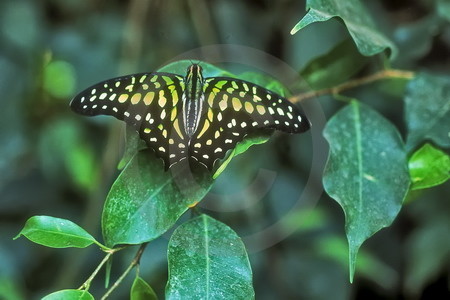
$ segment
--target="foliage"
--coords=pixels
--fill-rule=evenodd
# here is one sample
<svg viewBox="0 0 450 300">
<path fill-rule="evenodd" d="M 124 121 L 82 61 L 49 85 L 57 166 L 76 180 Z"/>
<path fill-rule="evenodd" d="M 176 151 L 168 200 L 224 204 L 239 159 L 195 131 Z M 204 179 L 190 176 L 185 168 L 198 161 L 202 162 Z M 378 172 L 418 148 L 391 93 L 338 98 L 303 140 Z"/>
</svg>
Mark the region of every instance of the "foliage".
<svg viewBox="0 0 450 300">
<path fill-rule="evenodd" d="M 254 298 L 343 299 L 371 294 L 387 298 L 418 298 L 446 291 L 450 246 L 447 232 L 450 224 L 448 199 L 450 170 L 450 63 L 448 59 L 450 10 L 447 1 L 410 1 L 406 3 L 338 0 L 221 2 L 154 3 L 150 1 L 111 1 L 107 3 L 84 1 L 8 1 L 0 3 L 0 84 L 2 116 L 0 123 L 0 187 L 1 191 L 0 252 L 0 299 L 84 299 L 105 298 L 158 299 L 250 299 Z M 183 74 L 192 62 L 200 62 L 207 76 L 228 76 L 250 81 L 285 96 L 303 108 L 312 124 L 311 131 L 302 135 L 252 134 L 236 147 L 212 174 L 178 164 L 169 171 L 128 127 L 125 144 L 121 146 L 125 130 L 109 117 L 83 118 L 69 111 L 68 102 L 75 93 L 94 83 L 122 74 L 155 71 Z M 327 161 L 317 161 L 329 149 Z M 26 239 L 42 246 L 32 248 Z M 106 269 L 105 283 L 99 276 Z M 129 254 L 138 246 L 134 259 Z M 351 281 L 341 279 L 348 273 Z M 343 211 L 334 208 L 336 201 Z"/>
</svg>

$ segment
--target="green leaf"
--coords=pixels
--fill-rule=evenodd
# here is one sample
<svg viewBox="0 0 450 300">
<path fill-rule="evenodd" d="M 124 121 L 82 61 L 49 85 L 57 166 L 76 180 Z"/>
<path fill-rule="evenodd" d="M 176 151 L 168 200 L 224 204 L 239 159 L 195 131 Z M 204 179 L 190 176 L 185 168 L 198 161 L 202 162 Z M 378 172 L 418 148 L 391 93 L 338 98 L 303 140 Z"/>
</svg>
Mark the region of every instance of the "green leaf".
<svg viewBox="0 0 450 300">
<path fill-rule="evenodd" d="M 397 215 L 408 190 L 410 182 L 405 151 L 398 132 L 392 124 L 366 105 L 353 101 L 329 120 L 324 131 L 324 135 L 330 145 L 330 152 L 323 178 L 324 187 L 327 193 L 340 204 L 344 211 L 346 218 L 346 231 L 350 252 L 350 280 L 353 279 L 356 257 L 359 248 L 365 240 L 381 229 L 390 225 Z"/>
<path fill-rule="evenodd" d="M 98 169 L 99 165 L 94 152 L 91 146 L 87 144 L 78 124 L 74 120 L 62 119 L 55 119 L 50 122 L 43 128 L 39 143 L 39 148 L 40 161 L 42 164 L 42 168 L 47 175 L 53 177 L 54 180 L 61 178 L 61 169 L 63 165 L 66 171 L 70 176 L 70 178 L 77 186 L 86 190 L 90 190 L 97 188 L 98 178 Z"/>
<path fill-rule="evenodd" d="M 82 290 L 66 289 L 68 290 L 63 290 L 55 292 L 46 296 L 41 299 L 43 300 L 94 300 L 94 297 L 87 291 Z"/>
<path fill-rule="evenodd" d="M 68 98 L 72 96 L 74 92 L 75 84 L 75 71 L 72 65 L 66 62 L 62 61 L 52 61 L 45 67 L 44 72 L 44 81 L 43 83 L 45 91 L 54 97 L 59 98 Z"/>
<path fill-rule="evenodd" d="M 413 190 L 426 188 L 442 184 L 450 178 L 450 156 L 429 144 L 425 144 L 410 157 L 409 162 L 409 167 Z"/>
<path fill-rule="evenodd" d="M 138 276 L 137 276 L 134 281 L 130 292 L 130 299 L 133 300 L 154 300 L 158 299 L 154 291 L 143 279 Z"/>
<path fill-rule="evenodd" d="M 169 64 L 164 66 L 157 71 L 160 72 L 165 72 L 178 74 L 184 77 L 190 65 L 194 63 L 200 64 L 203 69 L 203 73 L 204 77 L 220 77 L 220 76 L 236 78 L 235 75 L 227 71 L 217 67 L 213 65 L 202 61 L 181 60 Z"/>
<path fill-rule="evenodd" d="M 0 299 L 5 300 L 24 300 L 26 299 L 24 295 L 25 292 L 21 284 L 20 284 L 11 278 L 11 276 L 7 276 L 6 274 L 0 274 Z M 8 269 L 3 265 L 2 264 L 3 270 L 4 270 Z"/>
<path fill-rule="evenodd" d="M 94 243 L 98 243 L 93 237 L 82 228 L 76 224 L 68 220 L 47 216 L 34 216 L 28 219 L 24 227 L 18 235 L 14 239 L 18 238 L 22 235 L 35 243 L 54 248 L 65 248 L 69 247 L 84 248 Z"/>
<path fill-rule="evenodd" d="M 203 169 L 199 170 L 191 170 L 182 162 L 173 166 L 169 171 L 165 171 L 162 160 L 158 159 L 150 149 L 146 149 L 137 153 L 125 168 L 113 184 L 105 202 L 102 218 L 103 235 L 107 245 L 111 246 L 119 244 L 140 244 L 157 238 L 175 224 L 177 220 L 188 208 L 196 205 L 207 193 L 213 182 L 211 174 Z"/>
<path fill-rule="evenodd" d="M 220 222 L 206 215 L 202 215 L 185 223 L 176 229 L 169 242 L 168 252 L 169 274 L 169 280 L 166 287 L 166 299 L 254 299 L 254 293 L 252 285 L 252 273 L 244 245 L 241 240 L 232 229 Z"/>
<path fill-rule="evenodd" d="M 417 62 L 416 61 L 428 54 L 433 46 L 435 36 L 440 32 L 441 20 L 434 14 L 428 14 L 416 20 L 399 24 L 395 26 L 395 30 L 392 35 L 401 55 L 396 60 L 397 67 L 409 67 Z"/>
<path fill-rule="evenodd" d="M 223 172 L 226 167 L 231 161 L 231 159 L 238 155 L 243 153 L 248 150 L 251 146 L 255 145 L 262 144 L 268 141 L 273 133 L 273 130 L 269 130 L 264 133 L 255 134 L 251 133 L 247 135 L 245 139 L 241 142 L 237 144 L 235 149 L 222 161 L 220 165 L 215 172 L 212 179 L 215 179 Z"/>
<path fill-rule="evenodd" d="M 425 140 L 430 140 L 439 146 L 446 148 L 450 147 L 450 77 L 440 77 L 424 73 L 416 75 L 408 84 L 405 100 L 405 117 L 408 130 L 407 143 L 408 148 L 411 149 L 422 143 Z"/>
<path fill-rule="evenodd" d="M 369 279 L 385 289 L 390 290 L 396 288 L 399 281 L 399 277 L 396 271 L 391 267 L 385 263 L 378 257 L 362 249 L 358 255 L 358 260 L 356 264 L 356 270 L 360 276 Z M 314 251 L 322 256 L 337 262 L 344 267 L 348 267 L 348 245 L 343 238 L 335 236 L 324 236 L 317 240 L 314 246 Z"/>
<path fill-rule="evenodd" d="M 447 214 L 443 217 L 434 215 L 433 218 L 414 231 L 409 236 L 405 243 L 404 248 L 406 252 L 404 260 L 406 264 L 404 287 L 405 293 L 410 296 L 409 299 L 419 299 L 424 287 L 438 278 L 440 274 L 445 274 L 448 270 L 449 263 L 450 243 L 448 236 L 450 224 Z"/>
<path fill-rule="evenodd" d="M 291 31 L 291 34 L 294 34 L 311 23 L 326 21 L 334 17 L 338 17 L 342 19 L 357 46 L 360 53 L 366 56 L 371 56 L 382 52 L 387 48 L 391 50 L 391 58 L 397 57 L 397 49 L 394 44 L 377 29 L 370 15 L 367 10 L 359 0 L 349 0 L 345 1 L 339 0 L 308 0 L 307 5 L 308 13 L 299 21 Z"/>
<path fill-rule="evenodd" d="M 438 0 L 437 5 L 437 9 L 439 16 L 450 22 L 450 1 L 446 0 Z"/>
<path fill-rule="evenodd" d="M 147 148 L 147 146 L 143 140 L 141 139 L 136 131 L 132 126 L 128 125 L 126 125 L 126 144 L 123 156 L 118 164 L 117 169 L 122 170 L 131 160 L 136 153 Z"/>
<path fill-rule="evenodd" d="M 274 92 L 277 93 L 282 96 L 286 96 L 286 89 L 284 85 L 279 81 L 271 77 L 261 73 L 253 72 L 245 72 L 238 75 L 239 79 L 251 82 L 252 83 L 256 84 Z"/>
<path fill-rule="evenodd" d="M 311 87 L 313 89 L 317 90 L 335 86 L 344 82 L 360 71 L 368 61 L 367 57 L 362 56 L 358 51 L 352 39 L 345 39 L 329 52 L 310 61 L 300 73 L 300 74 Z"/>
</svg>

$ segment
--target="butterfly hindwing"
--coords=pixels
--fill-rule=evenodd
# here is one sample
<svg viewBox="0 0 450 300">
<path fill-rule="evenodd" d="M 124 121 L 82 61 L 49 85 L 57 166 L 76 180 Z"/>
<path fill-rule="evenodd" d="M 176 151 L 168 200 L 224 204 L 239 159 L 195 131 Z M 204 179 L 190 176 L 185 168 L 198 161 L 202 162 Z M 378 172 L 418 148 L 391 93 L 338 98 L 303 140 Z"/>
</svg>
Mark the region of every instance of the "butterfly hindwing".
<svg viewBox="0 0 450 300">
<path fill-rule="evenodd" d="M 205 97 L 202 120 L 195 135 L 193 136 L 190 144 L 191 156 L 212 170 L 215 160 L 224 158 L 228 150 L 234 149 L 237 143 L 241 142 L 248 134 L 267 129 L 274 129 L 290 133 L 298 133 L 308 130 L 310 126 L 309 122 L 301 111 L 286 99 L 277 94 L 255 84 L 237 79 L 221 77 L 205 78 L 204 91 Z"/>
<path fill-rule="evenodd" d="M 166 169 L 175 163 L 187 157 L 186 147 L 187 143 L 184 133 L 184 127 L 180 120 L 182 108 L 182 95 L 184 87 L 183 77 L 168 73 L 143 73 L 134 75 L 125 76 L 112 79 L 96 84 L 77 95 L 72 101 L 70 105 L 75 112 L 85 115 L 111 115 L 131 125 L 138 131 L 140 136 L 146 143 L 151 148 L 164 160 Z"/>
<path fill-rule="evenodd" d="M 111 115 L 133 126 L 139 133 L 141 139 L 145 141 L 148 147 L 153 149 L 158 157 L 163 158 L 166 171 L 174 164 L 187 158 L 192 158 L 213 171 L 215 161 L 225 158 L 229 150 L 233 149 L 250 134 L 257 136 L 272 130 L 278 130 L 289 133 L 299 133 L 309 129 L 310 123 L 299 109 L 285 98 L 260 86 L 246 81 L 225 77 L 203 78 L 202 69 L 198 64 L 192 64 L 188 69 L 185 77 L 170 73 L 143 73 L 115 78 L 97 84 L 83 91 L 73 99 L 70 105 L 75 112 L 85 115 Z"/>
</svg>

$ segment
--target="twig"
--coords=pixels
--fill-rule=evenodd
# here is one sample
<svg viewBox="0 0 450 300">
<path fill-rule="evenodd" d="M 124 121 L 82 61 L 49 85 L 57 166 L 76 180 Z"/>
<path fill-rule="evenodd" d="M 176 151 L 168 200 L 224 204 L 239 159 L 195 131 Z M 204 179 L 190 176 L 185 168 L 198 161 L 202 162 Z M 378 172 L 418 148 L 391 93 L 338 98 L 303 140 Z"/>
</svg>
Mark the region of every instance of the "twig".
<svg viewBox="0 0 450 300">
<path fill-rule="evenodd" d="M 141 257 L 148 243 L 145 243 L 141 245 L 134 258 L 130 264 L 127 268 L 122 274 L 114 283 L 110 288 L 103 296 L 100 300 L 105 300 L 120 284 L 133 268 L 139 264 L 140 260 Z"/>
<path fill-rule="evenodd" d="M 101 262 L 93 272 L 83 284 L 78 288 L 79 290 L 83 289 L 88 290 L 92 281 L 96 276 L 102 267 L 109 259 L 114 253 L 122 249 L 123 248 L 115 248 L 117 249 L 112 249 L 108 251 L 107 250 L 107 254 Z"/>
<path fill-rule="evenodd" d="M 328 94 L 338 94 L 344 91 L 366 84 L 376 81 L 388 78 L 399 78 L 410 79 L 414 77 L 414 72 L 408 71 L 399 70 L 391 69 L 386 69 L 388 70 L 383 70 L 365 77 L 360 78 L 348 81 L 337 86 L 320 90 L 303 93 L 290 97 L 289 100 L 293 103 L 299 102 L 308 99 Z"/>
</svg>

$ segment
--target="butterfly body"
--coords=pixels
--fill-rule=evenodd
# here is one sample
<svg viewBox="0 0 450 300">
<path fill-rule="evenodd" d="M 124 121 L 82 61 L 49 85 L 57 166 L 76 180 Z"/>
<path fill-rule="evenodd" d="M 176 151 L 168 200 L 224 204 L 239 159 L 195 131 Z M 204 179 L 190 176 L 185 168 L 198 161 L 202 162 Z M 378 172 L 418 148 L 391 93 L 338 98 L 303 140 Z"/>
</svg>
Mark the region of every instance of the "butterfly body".
<svg viewBox="0 0 450 300">
<path fill-rule="evenodd" d="M 273 129 L 291 133 L 300 133 L 309 129 L 310 123 L 299 109 L 280 95 L 249 82 L 227 77 L 216 77 L 204 78 L 202 68 L 197 64 L 192 64 L 184 77 L 176 74 L 159 72 L 137 74 L 115 78 L 96 84 L 77 95 L 70 104 L 75 112 L 85 115 L 111 115 L 133 126 L 147 145 L 155 151 L 156 155 L 164 160 L 166 170 L 173 165 L 185 159 L 192 159 L 212 170 L 216 161 L 225 157 L 228 151 L 235 148 L 248 134 Z"/>
</svg>

